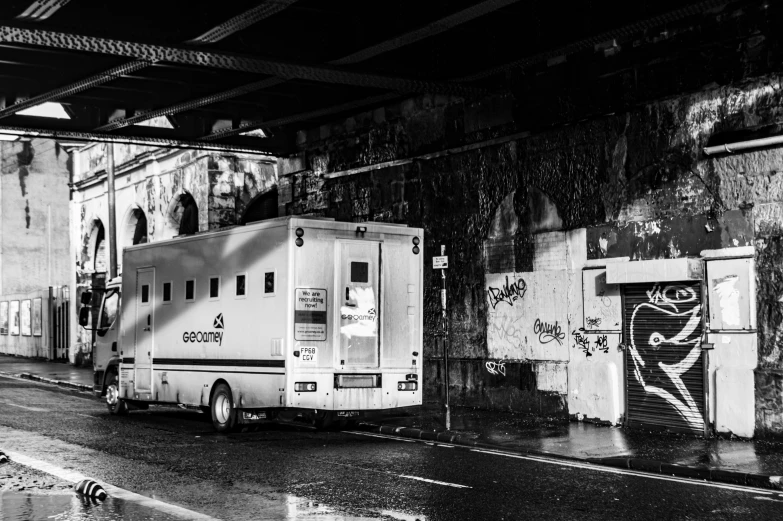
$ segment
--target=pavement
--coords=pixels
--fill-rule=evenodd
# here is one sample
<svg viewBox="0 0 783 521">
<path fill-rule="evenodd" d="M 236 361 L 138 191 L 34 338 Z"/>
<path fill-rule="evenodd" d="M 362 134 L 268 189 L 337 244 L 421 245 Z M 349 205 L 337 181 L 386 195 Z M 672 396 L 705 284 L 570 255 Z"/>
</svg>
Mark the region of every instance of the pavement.
<svg viewBox="0 0 783 521">
<path fill-rule="evenodd" d="M 361 425 L 364 430 L 383 434 L 486 449 L 573 460 L 595 464 L 654 473 L 770 489 L 783 490 L 783 440 L 769 439 L 744 439 L 715 437 L 707 439 L 687 435 L 618 427 L 497 411 L 490 411 L 465 407 L 451 407 L 451 429 L 445 429 L 445 412 L 442 404 L 426 404 L 421 407 L 389 411 L 374 422 Z M 58 362 L 0 355 L 0 373 L 84 391 L 92 391 L 92 369 Z"/>
</svg>

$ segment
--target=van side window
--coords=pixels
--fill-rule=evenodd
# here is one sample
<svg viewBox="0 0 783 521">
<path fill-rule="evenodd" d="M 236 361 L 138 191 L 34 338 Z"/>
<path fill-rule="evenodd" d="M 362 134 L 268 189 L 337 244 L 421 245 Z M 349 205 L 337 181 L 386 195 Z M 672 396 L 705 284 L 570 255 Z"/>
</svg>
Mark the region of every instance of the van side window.
<svg viewBox="0 0 783 521">
<path fill-rule="evenodd" d="M 169 302 L 171 302 L 172 298 L 171 296 L 172 292 L 172 282 L 164 282 L 163 285 L 163 295 L 162 299 L 164 303 Z"/>
<path fill-rule="evenodd" d="M 148 284 L 143 284 L 141 288 L 141 302 L 144 303 L 148 303 L 149 301 L 149 289 L 150 289 Z"/>
<path fill-rule="evenodd" d="M 236 296 L 246 296 L 246 274 L 237 274 L 236 277 Z"/>
<path fill-rule="evenodd" d="M 195 301 L 195 279 L 185 280 L 185 301 Z"/>
<path fill-rule="evenodd" d="M 275 275 L 274 270 L 270 272 L 265 272 L 264 277 L 264 294 L 275 294 Z"/>
<path fill-rule="evenodd" d="M 220 277 L 210 277 L 209 282 L 210 286 L 209 287 L 209 299 L 218 299 L 220 295 Z"/>
</svg>

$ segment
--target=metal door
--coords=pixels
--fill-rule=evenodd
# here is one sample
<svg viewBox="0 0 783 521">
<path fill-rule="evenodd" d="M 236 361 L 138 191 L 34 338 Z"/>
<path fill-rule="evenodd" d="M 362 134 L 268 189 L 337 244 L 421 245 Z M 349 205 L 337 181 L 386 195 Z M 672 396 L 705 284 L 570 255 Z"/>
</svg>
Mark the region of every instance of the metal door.
<svg viewBox="0 0 783 521">
<path fill-rule="evenodd" d="M 340 266 L 336 295 L 337 303 L 335 307 L 340 312 L 339 321 L 338 361 L 340 366 L 350 366 L 370 368 L 379 367 L 380 355 L 380 318 L 382 311 L 381 305 L 380 270 L 380 243 L 373 241 L 338 241 L 337 245 L 339 253 L 338 266 Z"/>
<path fill-rule="evenodd" d="M 137 270 L 134 326 L 135 330 L 135 385 L 136 393 L 151 393 L 153 346 L 154 335 L 153 324 L 155 273 L 154 268 L 145 268 Z"/>
<path fill-rule="evenodd" d="M 673 431 L 685 431 L 704 434 L 704 385 L 705 379 L 701 345 L 702 335 L 702 306 L 700 281 L 636 284 L 625 285 L 625 323 L 627 399 L 627 423 L 661 426 Z"/>
</svg>

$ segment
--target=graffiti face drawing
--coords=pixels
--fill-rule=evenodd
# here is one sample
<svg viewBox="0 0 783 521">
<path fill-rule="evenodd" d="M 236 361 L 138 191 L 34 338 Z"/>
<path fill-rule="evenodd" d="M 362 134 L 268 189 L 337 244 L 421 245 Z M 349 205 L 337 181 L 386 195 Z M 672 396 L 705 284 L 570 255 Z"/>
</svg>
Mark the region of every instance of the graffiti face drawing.
<svg viewBox="0 0 783 521">
<path fill-rule="evenodd" d="M 703 430 L 702 414 L 681 377 L 691 369 L 701 354 L 701 340 L 697 330 L 701 320 L 701 305 L 697 294 L 693 288 L 676 284 L 668 285 L 662 288 L 657 284 L 647 294 L 649 300 L 635 306 L 630 321 L 630 338 L 629 353 L 634 365 L 634 376 L 645 392 L 658 396 L 671 405 L 692 429 Z M 680 347 L 684 356 L 675 363 L 665 363 L 655 358 L 660 358 L 657 352 L 664 348 L 671 348 Z"/>
</svg>

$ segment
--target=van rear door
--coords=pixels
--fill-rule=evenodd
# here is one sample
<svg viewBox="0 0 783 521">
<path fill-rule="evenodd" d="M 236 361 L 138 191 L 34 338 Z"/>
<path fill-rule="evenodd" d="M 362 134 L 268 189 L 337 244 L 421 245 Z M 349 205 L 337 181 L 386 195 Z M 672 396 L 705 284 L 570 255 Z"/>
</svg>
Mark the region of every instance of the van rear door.
<svg viewBox="0 0 783 521">
<path fill-rule="evenodd" d="M 380 318 L 382 314 L 382 299 L 380 283 L 381 257 L 381 243 L 376 241 L 338 240 L 339 263 L 340 267 L 337 284 L 335 308 L 339 310 L 338 331 L 338 357 L 341 367 L 376 368 L 380 366 Z"/>
</svg>

